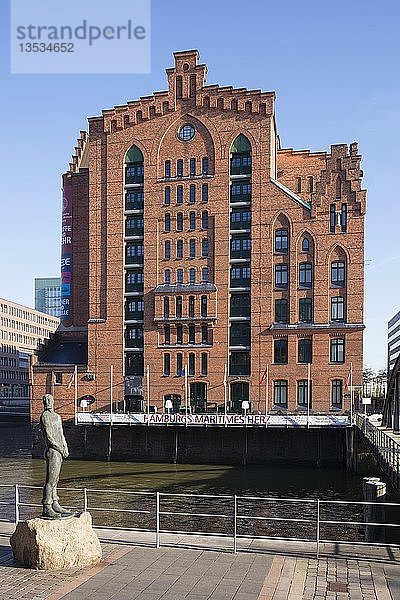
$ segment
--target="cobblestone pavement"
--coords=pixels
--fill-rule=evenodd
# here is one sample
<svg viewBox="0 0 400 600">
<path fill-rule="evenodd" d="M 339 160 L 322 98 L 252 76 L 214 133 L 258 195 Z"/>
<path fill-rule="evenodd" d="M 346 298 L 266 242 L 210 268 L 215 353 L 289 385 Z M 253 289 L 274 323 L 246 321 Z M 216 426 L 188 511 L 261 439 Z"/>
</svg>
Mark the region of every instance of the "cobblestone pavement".
<svg viewBox="0 0 400 600">
<path fill-rule="evenodd" d="M 204 538 L 198 541 L 203 547 L 189 546 L 186 538 L 164 540 L 165 545 L 158 549 L 150 545 L 154 540 L 148 536 L 131 535 L 131 539 L 123 541 L 117 537 L 107 536 L 104 529 L 97 532 L 103 541 L 103 559 L 100 565 L 89 569 L 58 572 L 45 572 L 22 568 L 13 559 L 6 535 L 0 535 L 0 600 L 41 600 L 136 600 L 310 600 L 327 599 L 374 600 L 400 600 L 400 552 L 384 548 L 367 559 L 356 555 L 314 558 L 309 548 L 297 546 L 290 554 L 286 545 L 277 546 L 273 551 L 250 539 L 237 555 L 230 552 L 204 549 Z M 212 539 L 207 546 L 215 548 L 227 541 Z"/>
</svg>

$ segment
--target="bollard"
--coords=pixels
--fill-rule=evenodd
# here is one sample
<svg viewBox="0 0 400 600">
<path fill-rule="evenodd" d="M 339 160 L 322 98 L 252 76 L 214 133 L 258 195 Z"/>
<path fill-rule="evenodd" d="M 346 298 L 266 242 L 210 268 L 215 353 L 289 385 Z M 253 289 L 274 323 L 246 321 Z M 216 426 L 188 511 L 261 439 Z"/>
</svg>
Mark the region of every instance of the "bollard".
<svg viewBox="0 0 400 600">
<path fill-rule="evenodd" d="M 363 477 L 363 496 L 365 502 L 385 502 L 386 494 L 386 483 L 382 482 L 378 477 Z M 364 521 L 367 523 L 384 523 L 385 519 L 384 507 L 376 504 L 366 504 L 364 507 Z M 384 537 L 384 526 L 369 525 L 365 525 L 365 538 L 366 542 L 370 542 L 383 541 Z"/>
</svg>

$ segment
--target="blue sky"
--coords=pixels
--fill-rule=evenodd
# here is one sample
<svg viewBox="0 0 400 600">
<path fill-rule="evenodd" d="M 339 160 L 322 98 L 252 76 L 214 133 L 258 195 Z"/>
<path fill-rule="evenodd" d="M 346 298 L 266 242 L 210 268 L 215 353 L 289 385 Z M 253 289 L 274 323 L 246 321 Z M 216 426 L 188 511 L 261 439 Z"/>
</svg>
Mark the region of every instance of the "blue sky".
<svg viewBox="0 0 400 600">
<path fill-rule="evenodd" d="M 400 3 L 396 0 L 378 3 L 367 0 L 324 2 L 320 0 L 282 0 L 276 3 L 265 0 L 218 2 L 211 0 L 194 3 L 183 0 L 152 0 L 152 67 L 149 75 L 9 75 L 9 11 L 7 1 L 0 2 L 1 37 L 0 96 L 1 142 L 0 296 L 29 305 L 33 302 L 33 277 L 58 275 L 60 231 L 60 179 L 68 164 L 79 129 L 86 129 L 86 117 L 98 114 L 105 108 L 166 88 L 165 68 L 173 65 L 172 51 L 199 48 L 202 62 L 208 63 L 208 82 L 277 91 L 277 123 L 283 146 L 326 151 L 332 143 L 358 142 L 363 157 L 364 185 L 368 190 L 368 211 L 366 223 L 366 304 L 365 365 L 378 370 L 386 365 L 386 322 L 400 309 L 399 244 L 400 203 L 398 182 L 400 113 L 399 34 Z"/>
</svg>

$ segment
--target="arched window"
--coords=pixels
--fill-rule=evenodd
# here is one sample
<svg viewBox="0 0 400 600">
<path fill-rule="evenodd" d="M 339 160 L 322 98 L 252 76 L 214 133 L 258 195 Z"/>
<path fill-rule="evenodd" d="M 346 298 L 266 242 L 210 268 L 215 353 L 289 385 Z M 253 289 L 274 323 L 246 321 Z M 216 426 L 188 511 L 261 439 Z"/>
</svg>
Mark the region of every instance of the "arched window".
<svg viewBox="0 0 400 600">
<path fill-rule="evenodd" d="M 171 281 L 171 273 L 170 269 L 165 269 L 164 274 L 164 282 L 165 284 L 169 284 Z"/>
<path fill-rule="evenodd" d="M 302 242 L 302 252 L 309 252 L 310 248 L 310 244 L 309 239 L 305 237 Z"/>
<path fill-rule="evenodd" d="M 143 183 L 144 175 L 144 168 L 143 164 L 144 160 L 143 155 L 140 149 L 134 144 L 127 152 L 125 156 L 125 183 L 129 184 L 132 183 Z"/>
<path fill-rule="evenodd" d="M 192 284 L 196 283 L 196 270 L 195 268 L 191 268 L 189 271 L 189 282 Z"/>
<path fill-rule="evenodd" d="M 231 175 L 249 175 L 249 179 L 241 181 L 242 187 L 252 184 L 250 179 L 252 161 L 251 152 L 251 146 L 247 137 L 242 134 L 239 134 L 232 144 L 230 151 L 230 169 Z"/>
</svg>

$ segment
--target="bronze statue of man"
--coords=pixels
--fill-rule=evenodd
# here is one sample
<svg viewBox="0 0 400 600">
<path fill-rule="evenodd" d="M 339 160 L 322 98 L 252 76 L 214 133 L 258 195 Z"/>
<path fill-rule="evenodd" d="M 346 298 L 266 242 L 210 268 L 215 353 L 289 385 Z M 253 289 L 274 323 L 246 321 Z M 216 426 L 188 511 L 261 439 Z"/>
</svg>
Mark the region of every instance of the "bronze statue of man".
<svg viewBox="0 0 400 600">
<path fill-rule="evenodd" d="M 42 516 L 48 518 L 54 519 L 73 514 L 59 505 L 57 491 L 57 487 L 63 458 L 67 458 L 69 453 L 63 431 L 61 417 L 54 410 L 54 400 L 52 394 L 44 394 L 43 399 L 44 409 L 40 420 L 45 439 L 46 445 L 45 457 L 46 459 L 46 480 L 43 492 L 43 511 Z"/>
</svg>

